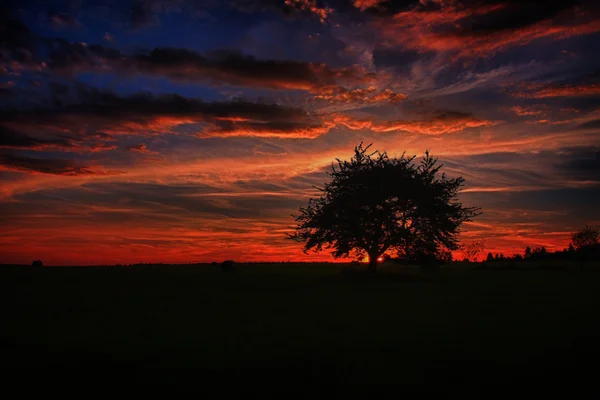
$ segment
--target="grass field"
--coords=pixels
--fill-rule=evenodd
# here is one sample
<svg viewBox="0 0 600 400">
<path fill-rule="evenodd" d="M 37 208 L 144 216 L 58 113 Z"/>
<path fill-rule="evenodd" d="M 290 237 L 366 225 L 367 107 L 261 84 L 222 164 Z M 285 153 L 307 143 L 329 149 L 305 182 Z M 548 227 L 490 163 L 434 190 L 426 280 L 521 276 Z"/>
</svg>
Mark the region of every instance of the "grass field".
<svg viewBox="0 0 600 400">
<path fill-rule="evenodd" d="M 473 391 L 481 394 L 499 387 L 515 388 L 524 383 L 535 384 L 547 391 L 582 389 L 594 394 L 599 351 L 600 326 L 597 322 L 600 308 L 600 270 L 501 270 L 445 269 L 433 273 L 408 268 L 399 274 L 374 278 L 343 276 L 340 264 L 239 265 L 234 273 L 223 273 L 215 266 L 0 268 L 4 295 L 8 295 L 2 306 L 2 367 L 65 367 L 139 370 L 148 367 L 192 367 L 202 371 L 196 378 L 209 380 L 225 376 L 236 382 L 242 379 L 257 382 L 294 382 L 296 392 L 323 382 L 347 390 L 360 382 L 380 389 L 393 385 L 402 390 L 435 391 L 450 388 L 464 393 Z"/>
</svg>

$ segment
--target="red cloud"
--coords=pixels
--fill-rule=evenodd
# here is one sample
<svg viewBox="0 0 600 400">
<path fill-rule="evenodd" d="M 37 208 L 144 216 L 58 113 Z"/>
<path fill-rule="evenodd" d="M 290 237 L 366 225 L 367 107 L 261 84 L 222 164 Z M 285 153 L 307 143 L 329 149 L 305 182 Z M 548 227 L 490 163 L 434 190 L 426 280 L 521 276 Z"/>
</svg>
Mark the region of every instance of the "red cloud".
<svg viewBox="0 0 600 400">
<path fill-rule="evenodd" d="M 548 18 L 520 27 L 510 29 L 482 30 L 471 29 L 472 22 L 482 17 L 494 18 L 497 11 L 507 14 L 508 4 L 466 6 L 454 1 L 436 2 L 438 7 L 433 8 L 422 7 L 396 14 L 390 19 L 383 19 L 374 23 L 389 43 L 420 52 L 431 51 L 441 52 L 446 51 L 454 53 L 456 58 L 467 57 L 483 57 L 510 46 L 527 44 L 535 40 L 546 38 L 558 40 L 583 35 L 600 32 L 600 21 L 585 13 L 562 14 L 553 18 Z"/>
<path fill-rule="evenodd" d="M 132 146 L 125 148 L 129 151 L 136 152 L 142 154 L 150 154 L 150 153 L 154 154 L 154 152 L 150 151 L 145 144 L 141 144 L 133 146 Z"/>
<path fill-rule="evenodd" d="M 354 6 L 362 11 L 364 11 L 369 8 L 374 7 L 385 1 L 386 0 L 354 0 L 353 5 L 354 3 Z"/>
</svg>

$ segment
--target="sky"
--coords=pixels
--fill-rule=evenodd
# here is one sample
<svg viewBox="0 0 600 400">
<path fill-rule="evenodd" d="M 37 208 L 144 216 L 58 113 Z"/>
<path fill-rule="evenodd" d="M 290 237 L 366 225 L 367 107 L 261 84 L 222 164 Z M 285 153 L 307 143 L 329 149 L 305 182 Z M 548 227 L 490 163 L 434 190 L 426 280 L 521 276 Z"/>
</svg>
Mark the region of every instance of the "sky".
<svg viewBox="0 0 600 400">
<path fill-rule="evenodd" d="M 392 156 L 432 154 L 440 159 L 448 176 L 463 176 L 467 181 L 459 197 L 465 206 L 481 206 L 483 214 L 461 228 L 461 241 L 485 240 L 485 252 L 515 254 L 528 246 L 559 250 L 568 246 L 570 233 L 587 225 L 600 226 L 600 5 L 597 1 L 437 0 L 132 0 L 8 1 L 1 7 L 0 44 L 0 263 L 27 263 L 39 258 L 49 265 L 76 265 L 154 262 L 177 263 L 217 261 L 332 261 L 330 253 L 302 253 L 302 245 L 284 238 L 294 225 L 292 214 L 323 186 L 332 160 L 351 158 L 354 146 L 364 141 Z"/>
</svg>

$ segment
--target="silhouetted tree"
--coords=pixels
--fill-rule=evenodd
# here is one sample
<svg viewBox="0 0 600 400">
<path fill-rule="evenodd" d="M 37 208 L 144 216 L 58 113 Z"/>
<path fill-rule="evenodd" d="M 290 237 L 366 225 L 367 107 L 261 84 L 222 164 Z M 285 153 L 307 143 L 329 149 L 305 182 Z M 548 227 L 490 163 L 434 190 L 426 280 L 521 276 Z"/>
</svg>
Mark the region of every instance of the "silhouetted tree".
<svg viewBox="0 0 600 400">
<path fill-rule="evenodd" d="M 486 262 L 492 262 L 494 261 L 494 257 L 492 253 L 490 253 L 492 252 L 488 253 L 486 260 Z"/>
<path fill-rule="evenodd" d="M 40 260 L 35 260 L 32 262 L 32 266 L 41 267 L 43 266 L 43 262 Z"/>
<path fill-rule="evenodd" d="M 531 247 L 527 246 L 524 253 L 524 258 L 527 259 L 531 257 L 532 253 Z"/>
<path fill-rule="evenodd" d="M 600 232 L 587 226 L 585 228 L 573 234 L 571 238 L 572 244 L 575 249 L 575 258 L 582 261 L 600 260 L 600 244 L 599 242 Z"/>
<path fill-rule="evenodd" d="M 588 225 L 586 227 L 574 233 L 571 237 L 572 244 L 577 251 L 581 251 L 582 249 L 592 247 L 598 245 L 599 241 L 600 233 L 598 230 L 591 229 Z"/>
<path fill-rule="evenodd" d="M 370 145 L 364 148 L 362 143 L 354 149 L 354 155 L 349 162 L 339 160 L 331 165 L 330 182 L 326 183 L 319 198 L 309 200 L 307 207 L 301 207 L 295 219 L 297 224 L 295 233 L 287 237 L 305 243 L 304 252 L 331 249 L 335 258 L 354 256 L 360 257 L 369 256 L 369 271 L 376 271 L 377 259 L 389 249 L 397 250 L 399 257 L 425 262 L 434 258 L 445 251 L 457 249 L 459 228 L 462 223 L 470 220 L 480 213 L 478 208 L 463 207 L 455 197 L 465 181 L 462 177 L 451 179 L 440 173 L 441 166 L 428 152 L 420 163 L 414 164 L 415 157 L 390 158 L 385 152 L 369 152 Z"/>
<path fill-rule="evenodd" d="M 472 262 L 477 261 L 477 255 L 484 250 L 485 246 L 485 241 L 481 240 L 473 241 L 470 243 L 462 246 L 462 252 L 466 260 Z"/>
</svg>

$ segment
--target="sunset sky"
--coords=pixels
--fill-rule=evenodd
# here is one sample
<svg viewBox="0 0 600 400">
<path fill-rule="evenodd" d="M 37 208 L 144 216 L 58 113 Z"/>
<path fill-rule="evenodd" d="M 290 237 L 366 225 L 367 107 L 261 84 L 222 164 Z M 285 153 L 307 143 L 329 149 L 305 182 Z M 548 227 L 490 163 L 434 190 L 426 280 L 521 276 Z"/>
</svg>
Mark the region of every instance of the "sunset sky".
<svg viewBox="0 0 600 400">
<path fill-rule="evenodd" d="M 363 141 L 391 155 L 421 155 L 428 149 L 441 160 L 449 176 L 464 176 L 467 184 L 459 197 L 465 205 L 482 207 L 484 214 L 463 226 L 461 240 L 486 239 L 486 252 L 522 253 L 525 246 L 545 246 L 549 251 L 567 247 L 571 232 L 586 225 L 600 226 L 600 1 L 444 0 L 201 0 L 9 1 L 2 11 L 0 32 L 0 263 L 28 263 L 37 258 L 49 265 L 78 265 L 147 262 L 184 263 L 231 259 L 242 261 L 333 260 L 328 253 L 303 255 L 301 245 L 284 239 L 294 222 L 290 215 L 316 193 L 313 186 L 323 186 L 331 160 L 351 157 L 353 147 Z"/>
</svg>

